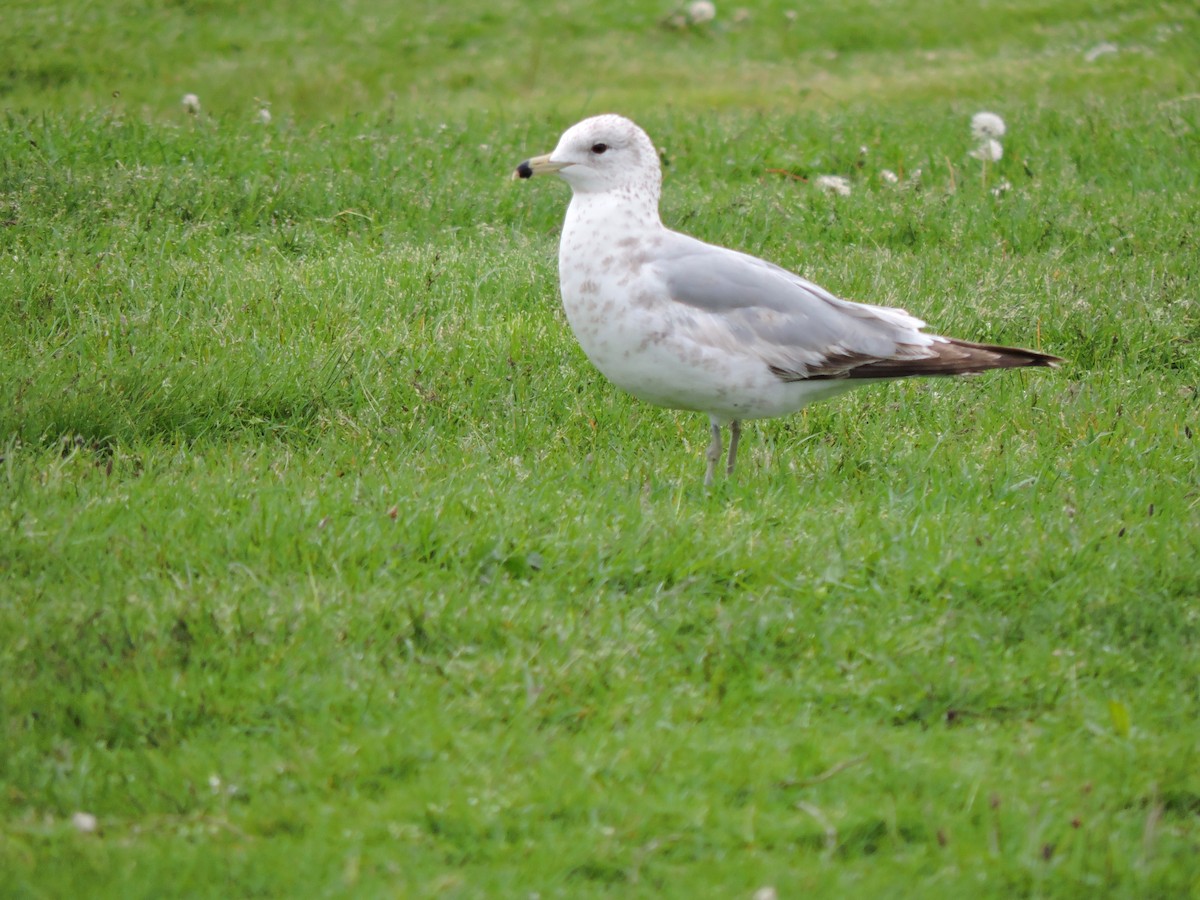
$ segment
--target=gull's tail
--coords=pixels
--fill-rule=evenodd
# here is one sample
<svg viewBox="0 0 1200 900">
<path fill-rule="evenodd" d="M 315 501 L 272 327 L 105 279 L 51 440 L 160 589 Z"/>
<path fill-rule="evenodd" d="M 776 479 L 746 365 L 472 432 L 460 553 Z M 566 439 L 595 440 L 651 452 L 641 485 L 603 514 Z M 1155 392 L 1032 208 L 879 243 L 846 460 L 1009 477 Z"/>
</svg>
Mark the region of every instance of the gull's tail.
<svg viewBox="0 0 1200 900">
<path fill-rule="evenodd" d="M 943 376 L 978 373 L 994 369 L 1029 367 L 1057 367 L 1064 361 L 1058 357 L 1029 349 L 974 343 L 951 338 L 939 338 L 928 350 L 930 355 L 919 358 L 899 358 L 875 360 L 855 367 L 845 372 L 843 377 L 871 379 L 878 378 L 897 378 L 915 376 Z"/>
</svg>

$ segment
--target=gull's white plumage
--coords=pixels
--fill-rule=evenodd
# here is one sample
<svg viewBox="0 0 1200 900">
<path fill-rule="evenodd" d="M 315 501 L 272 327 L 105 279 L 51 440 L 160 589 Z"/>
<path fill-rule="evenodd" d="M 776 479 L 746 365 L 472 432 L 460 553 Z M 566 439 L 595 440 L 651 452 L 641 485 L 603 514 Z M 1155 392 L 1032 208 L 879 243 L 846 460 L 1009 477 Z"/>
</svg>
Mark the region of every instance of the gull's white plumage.
<svg viewBox="0 0 1200 900">
<path fill-rule="evenodd" d="M 641 399 L 660 406 L 706 412 L 713 428 L 705 483 L 710 483 L 721 454 L 720 426 L 732 426 L 728 471 L 734 469 L 740 420 L 779 416 L 871 381 L 915 375 L 960 374 L 994 368 L 1056 364 L 1058 358 L 1028 350 L 974 344 L 923 332 L 924 323 L 902 310 L 847 301 L 776 265 L 666 229 L 658 214 L 662 174 L 655 148 L 643 130 L 622 116 L 604 115 L 582 121 L 564 133 L 553 153 L 521 163 L 514 178 L 555 172 L 574 189 L 561 236 L 559 260 L 562 299 L 569 323 L 590 360 L 610 381 Z"/>
</svg>

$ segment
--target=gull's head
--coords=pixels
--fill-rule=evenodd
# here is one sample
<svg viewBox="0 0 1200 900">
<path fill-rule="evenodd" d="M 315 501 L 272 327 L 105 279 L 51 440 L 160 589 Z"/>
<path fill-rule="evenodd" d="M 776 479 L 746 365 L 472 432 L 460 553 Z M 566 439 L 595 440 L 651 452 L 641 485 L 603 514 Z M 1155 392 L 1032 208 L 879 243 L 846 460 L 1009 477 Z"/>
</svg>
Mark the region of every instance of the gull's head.
<svg viewBox="0 0 1200 900">
<path fill-rule="evenodd" d="M 523 161 L 515 171 L 512 177 L 524 179 L 543 174 L 556 174 L 569 183 L 576 193 L 597 193 L 626 190 L 645 192 L 657 199 L 661 184 L 661 172 L 657 153 L 647 134 L 631 120 L 618 115 L 609 114 L 593 117 L 579 122 L 564 133 L 553 153 Z"/>
</svg>

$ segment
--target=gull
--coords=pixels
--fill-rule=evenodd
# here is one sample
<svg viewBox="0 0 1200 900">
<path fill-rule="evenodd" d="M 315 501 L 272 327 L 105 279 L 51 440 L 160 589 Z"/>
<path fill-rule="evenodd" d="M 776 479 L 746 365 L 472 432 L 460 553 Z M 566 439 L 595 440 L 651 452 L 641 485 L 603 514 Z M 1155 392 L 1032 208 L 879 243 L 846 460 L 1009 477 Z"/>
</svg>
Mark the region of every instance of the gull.
<svg viewBox="0 0 1200 900">
<path fill-rule="evenodd" d="M 864 384 L 908 377 L 970 374 L 992 369 L 1058 365 L 1060 358 L 1033 350 L 976 343 L 924 332 L 925 323 L 901 309 L 850 302 L 781 267 L 749 255 L 707 243 L 664 227 L 658 210 L 662 180 L 658 155 L 648 135 L 630 119 L 611 114 L 588 118 L 566 130 L 552 153 L 522 161 L 513 174 L 514 180 L 555 173 L 573 188 L 559 246 L 560 288 L 566 317 L 586 356 L 609 381 L 643 401 L 663 407 L 707 413 L 712 427 L 704 485 L 711 485 L 722 457 L 722 426 L 731 429 L 725 474 L 734 473 L 742 421 L 782 416 Z"/>
</svg>

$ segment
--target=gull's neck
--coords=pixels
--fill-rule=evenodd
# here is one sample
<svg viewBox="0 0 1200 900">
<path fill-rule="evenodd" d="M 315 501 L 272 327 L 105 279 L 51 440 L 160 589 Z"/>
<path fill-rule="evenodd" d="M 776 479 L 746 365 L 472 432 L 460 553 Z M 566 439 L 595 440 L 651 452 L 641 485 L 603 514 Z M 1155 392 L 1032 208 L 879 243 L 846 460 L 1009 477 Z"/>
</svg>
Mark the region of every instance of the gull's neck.
<svg viewBox="0 0 1200 900">
<path fill-rule="evenodd" d="M 632 237 L 640 233 L 660 231 L 663 227 L 658 208 L 658 192 L 651 190 L 645 185 L 619 187 L 597 192 L 575 190 L 569 206 L 564 227 L 564 235 L 578 231 L 585 232 L 604 232 Z"/>
</svg>

